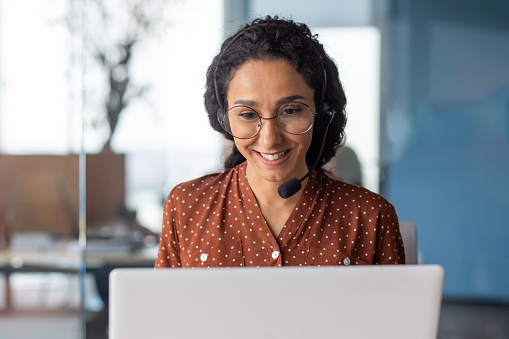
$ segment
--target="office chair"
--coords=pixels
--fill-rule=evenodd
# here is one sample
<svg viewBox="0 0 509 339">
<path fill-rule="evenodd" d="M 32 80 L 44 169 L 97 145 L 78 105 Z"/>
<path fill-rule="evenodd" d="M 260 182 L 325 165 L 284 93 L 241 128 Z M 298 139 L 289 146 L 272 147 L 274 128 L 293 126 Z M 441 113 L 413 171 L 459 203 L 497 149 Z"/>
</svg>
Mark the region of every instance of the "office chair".
<svg viewBox="0 0 509 339">
<path fill-rule="evenodd" d="M 400 231 L 403 241 L 405 249 L 406 264 L 418 264 L 417 255 L 417 242 L 416 225 L 414 222 L 404 221 L 399 222 Z"/>
</svg>

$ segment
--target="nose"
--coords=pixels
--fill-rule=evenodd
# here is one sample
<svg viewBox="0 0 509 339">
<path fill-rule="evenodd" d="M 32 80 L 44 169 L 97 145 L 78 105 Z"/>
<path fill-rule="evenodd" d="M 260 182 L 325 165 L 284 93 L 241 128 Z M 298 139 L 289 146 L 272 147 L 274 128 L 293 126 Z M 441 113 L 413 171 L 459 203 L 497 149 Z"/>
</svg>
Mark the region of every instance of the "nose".
<svg viewBox="0 0 509 339">
<path fill-rule="evenodd" d="M 262 119 L 262 127 L 258 134 L 258 142 L 262 145 L 268 150 L 274 147 L 271 146 L 280 144 L 282 141 L 284 132 L 279 126 L 276 119 L 268 118 L 270 119 Z"/>
</svg>

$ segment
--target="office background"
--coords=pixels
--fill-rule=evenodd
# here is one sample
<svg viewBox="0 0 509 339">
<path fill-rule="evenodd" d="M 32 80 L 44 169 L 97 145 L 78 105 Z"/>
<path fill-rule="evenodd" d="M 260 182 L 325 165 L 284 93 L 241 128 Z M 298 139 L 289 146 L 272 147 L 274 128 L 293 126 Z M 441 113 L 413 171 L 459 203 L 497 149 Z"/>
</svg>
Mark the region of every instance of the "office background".
<svg viewBox="0 0 509 339">
<path fill-rule="evenodd" d="M 104 333 L 107 296 L 103 277 L 113 267 L 127 265 L 151 265 L 165 196 L 175 184 L 219 169 L 227 145 L 209 127 L 202 100 L 206 68 L 217 51 L 222 38 L 257 16 L 270 14 L 305 22 L 316 32 L 337 63 L 349 98 L 347 146 L 359 161 L 361 184 L 383 195 L 395 205 L 400 219 L 416 221 L 420 262 L 445 266 L 444 299 L 473 309 L 476 321 L 501 320 L 475 337 L 509 337 L 507 328 L 496 327 L 509 315 L 509 226 L 504 215 L 509 203 L 509 2 L 502 0 L 382 0 L 319 0 L 311 2 L 302 0 L 125 1 L 107 0 L 13 1 L 0 0 L 0 274 L 1 299 L 0 337 L 33 338 L 33 330 L 53 318 L 59 331 L 80 338 Z M 441 338 L 454 337 L 453 329 L 441 323 Z M 330 166 L 339 172 L 344 167 L 338 158 Z M 80 213 L 85 213 L 87 224 L 79 223 Z M 79 275 L 83 266 L 88 266 L 88 275 Z M 86 174 L 79 172 L 86 158 Z M 112 134 L 111 121 L 119 118 Z M 88 251 L 83 255 L 85 234 Z"/>
</svg>

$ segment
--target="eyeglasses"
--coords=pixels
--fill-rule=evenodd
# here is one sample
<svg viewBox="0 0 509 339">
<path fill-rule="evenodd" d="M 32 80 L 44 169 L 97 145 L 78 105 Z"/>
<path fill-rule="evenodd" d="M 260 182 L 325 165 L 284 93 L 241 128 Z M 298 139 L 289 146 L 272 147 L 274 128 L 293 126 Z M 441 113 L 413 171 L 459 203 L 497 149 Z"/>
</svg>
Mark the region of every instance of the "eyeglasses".
<svg viewBox="0 0 509 339">
<path fill-rule="evenodd" d="M 240 139 L 247 139 L 255 137 L 262 128 L 262 120 L 270 120 L 275 119 L 281 129 L 287 133 L 296 135 L 303 134 L 309 131 L 313 125 L 317 114 L 313 112 L 309 106 L 303 103 L 297 102 L 290 102 L 280 107 L 274 117 L 268 118 L 263 118 L 251 107 L 243 105 L 234 106 L 227 111 L 223 118 L 223 124 L 226 131 L 234 137 Z"/>
</svg>

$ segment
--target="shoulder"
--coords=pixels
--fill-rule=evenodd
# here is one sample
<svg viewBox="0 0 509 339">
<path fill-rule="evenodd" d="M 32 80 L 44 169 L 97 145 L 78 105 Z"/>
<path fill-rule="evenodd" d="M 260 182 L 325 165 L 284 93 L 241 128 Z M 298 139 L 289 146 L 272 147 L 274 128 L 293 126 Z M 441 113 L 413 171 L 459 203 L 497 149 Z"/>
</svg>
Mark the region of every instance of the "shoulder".
<svg viewBox="0 0 509 339">
<path fill-rule="evenodd" d="M 173 188 L 168 196 L 167 200 L 177 200 L 181 199 L 185 197 L 191 197 L 195 195 L 202 194 L 208 190 L 216 189 L 217 190 L 231 180 L 238 172 L 237 167 L 233 167 L 235 168 L 228 169 L 222 172 L 209 174 L 181 183 L 177 185 Z"/>
<path fill-rule="evenodd" d="M 346 205 L 351 206 L 355 205 L 359 208 L 369 208 L 373 210 L 390 209 L 394 209 L 393 205 L 385 198 L 381 195 L 371 191 L 364 187 L 344 182 L 330 177 L 324 173 L 318 172 L 319 180 L 321 183 L 323 193 L 335 200 L 341 200 Z"/>
</svg>

